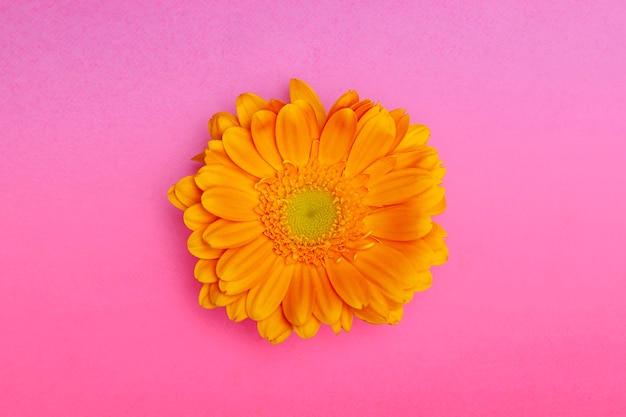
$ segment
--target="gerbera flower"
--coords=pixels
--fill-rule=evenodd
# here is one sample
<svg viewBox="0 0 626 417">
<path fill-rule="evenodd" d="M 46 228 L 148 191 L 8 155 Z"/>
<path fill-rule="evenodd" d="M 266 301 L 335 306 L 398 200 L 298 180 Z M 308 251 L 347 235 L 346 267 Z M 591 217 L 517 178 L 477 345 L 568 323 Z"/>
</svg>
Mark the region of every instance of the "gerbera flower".
<svg viewBox="0 0 626 417">
<path fill-rule="evenodd" d="M 230 320 L 239 321 L 249 318 L 256 321 L 259 333 L 272 343 L 281 343 L 294 331 L 302 338 L 314 337 L 323 322 L 337 332 L 350 330 L 354 316 L 366 322 L 396 324 L 402 317 L 404 304 L 411 300 L 415 292 L 427 289 L 432 281 L 430 266 L 444 264 L 448 255 L 444 241 L 445 231 L 430 219 L 445 210 L 444 189 L 440 186 L 445 171 L 435 149 L 426 145 L 430 130 L 422 125 L 412 124 L 403 109 L 389 111 L 370 100 L 360 100 L 356 91 L 349 91 L 340 97 L 327 113 L 317 95 L 305 82 L 293 79 L 290 84 L 290 103 L 274 100 L 267 101 L 252 93 L 241 94 L 236 101 L 236 115 L 223 112 L 215 114 L 208 123 L 211 139 L 206 150 L 196 158 L 205 164 L 194 174 L 185 177 L 169 190 L 168 199 L 184 212 L 184 222 L 192 232 L 187 242 L 190 253 L 199 258 L 195 267 L 195 278 L 203 284 L 198 300 L 204 308 L 225 307 Z"/>
</svg>

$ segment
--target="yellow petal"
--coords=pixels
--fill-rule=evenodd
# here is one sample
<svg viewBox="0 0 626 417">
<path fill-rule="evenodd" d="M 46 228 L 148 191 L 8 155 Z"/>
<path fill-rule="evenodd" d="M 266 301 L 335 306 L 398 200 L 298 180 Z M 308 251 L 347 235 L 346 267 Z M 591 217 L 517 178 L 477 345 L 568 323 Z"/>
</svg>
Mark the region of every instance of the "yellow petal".
<svg viewBox="0 0 626 417">
<path fill-rule="evenodd" d="M 205 209 L 219 217 L 235 221 L 249 221 L 258 219 L 259 215 L 254 211 L 258 204 L 258 193 L 245 190 L 227 187 L 214 187 L 205 191 L 202 195 L 202 204 Z"/>
<path fill-rule="evenodd" d="M 194 230 L 201 228 L 205 228 L 207 226 L 219 218 L 205 210 L 202 204 L 198 203 L 188 207 L 184 212 L 183 219 L 185 224 L 189 229 Z"/>
<path fill-rule="evenodd" d="M 416 276 L 416 284 L 411 290 L 416 292 L 419 291 L 423 291 L 429 288 L 432 284 L 433 279 L 432 274 L 430 270 L 426 270 L 424 271 L 420 271 Z"/>
<path fill-rule="evenodd" d="M 395 240 L 413 240 L 418 239 L 426 235 L 432 229 L 432 222 L 429 216 L 420 215 L 419 211 L 407 207 L 397 206 L 391 206 L 373 212 L 364 218 L 364 222 L 366 229 L 372 232 L 372 235 L 386 239 Z"/>
<path fill-rule="evenodd" d="M 219 285 L 215 283 L 211 283 L 209 290 L 209 297 L 212 303 L 220 307 L 224 307 L 234 302 L 240 298 L 244 296 L 244 294 L 230 295 L 225 293 L 220 290 Z"/>
<path fill-rule="evenodd" d="M 354 310 L 354 315 L 367 322 L 373 324 L 382 324 L 387 322 L 387 318 L 389 314 L 389 308 L 385 299 L 381 294 L 381 293 L 374 288 L 371 289 L 372 296 L 370 304 L 359 310 Z"/>
<path fill-rule="evenodd" d="M 204 260 L 206 259 L 201 259 L 196 262 L 194 270 L 194 276 L 199 282 L 206 283 L 211 283 L 218 282 L 218 278 L 216 274 L 215 269 L 217 263 L 217 259 L 212 259 Z"/>
<path fill-rule="evenodd" d="M 366 168 L 378 159 L 383 157 L 387 153 L 395 138 L 395 125 L 392 119 L 385 110 L 372 118 L 364 125 L 362 129 L 357 135 L 348 157 L 345 170 L 346 176 L 352 176 L 362 172 Z"/>
<path fill-rule="evenodd" d="M 325 263 L 329 279 L 335 291 L 343 300 L 347 304 L 357 309 L 361 308 L 369 303 L 371 296 L 366 278 L 362 274 L 359 270 L 343 258 L 340 258 L 338 262 L 329 259 Z"/>
<path fill-rule="evenodd" d="M 422 238 L 414 241 L 396 241 L 379 239 L 381 244 L 391 247 L 404 255 L 411 263 L 418 274 L 411 276 L 413 280 L 417 279 L 417 275 L 421 272 L 429 269 L 433 263 L 433 251 L 429 245 Z"/>
<path fill-rule="evenodd" d="M 224 133 L 222 141 L 227 155 L 241 168 L 245 171 L 255 176 L 261 178 L 275 175 L 275 170 L 265 161 L 257 151 L 253 142 L 250 132 L 243 128 L 235 127 L 229 129 Z"/>
<path fill-rule="evenodd" d="M 394 325 L 401 321 L 401 320 L 403 316 L 403 307 L 401 306 L 393 310 L 390 310 L 388 318 L 388 324 Z"/>
<path fill-rule="evenodd" d="M 202 192 L 195 183 L 193 174 L 192 176 L 187 176 L 178 181 L 175 185 L 174 192 L 178 200 L 187 207 L 188 207 L 199 202 Z"/>
<path fill-rule="evenodd" d="M 391 172 L 368 185 L 369 190 L 367 195 L 363 198 L 363 204 L 374 206 L 381 206 L 401 203 L 414 197 L 434 185 L 432 174 L 429 172 L 415 168 L 411 168 Z"/>
<path fill-rule="evenodd" d="M 208 125 L 210 134 L 213 140 L 221 140 L 222 136 L 225 130 L 233 126 L 239 126 L 239 122 L 235 116 L 229 113 L 225 112 L 219 112 L 214 115 L 209 121 Z"/>
<path fill-rule="evenodd" d="M 294 104 L 287 104 L 282 108 L 278 114 L 276 124 L 276 139 L 277 147 L 283 159 L 300 166 L 305 165 L 309 158 L 312 137 L 306 117 L 302 109 L 298 106 Z"/>
<path fill-rule="evenodd" d="M 264 227 L 262 223 L 257 220 L 246 222 L 235 222 L 223 219 L 219 219 L 207 227 L 203 236 L 204 240 L 210 245 L 215 248 L 231 248 L 241 246 L 252 241 L 264 232 Z"/>
<path fill-rule="evenodd" d="M 326 116 L 324 108 L 319 98 L 313 89 L 306 83 L 297 79 L 292 79 L 290 82 L 290 98 L 293 103 L 300 98 L 310 104 L 315 113 L 318 127 L 319 130 L 321 130 L 326 119 Z"/>
<path fill-rule="evenodd" d="M 230 304 L 226 305 L 226 309 L 228 317 L 235 322 L 239 322 L 244 320 L 248 318 L 245 307 L 246 303 L 246 295 L 244 294 L 238 298 Z"/>
<path fill-rule="evenodd" d="M 291 325 L 284 316 L 282 309 L 280 305 L 270 316 L 257 322 L 257 329 L 260 335 L 269 341 L 270 343 L 275 344 L 281 343 L 289 337 L 292 331 L 292 327 Z"/>
<path fill-rule="evenodd" d="M 199 188 L 203 190 L 207 190 L 211 188 L 226 186 L 227 187 L 248 190 L 252 192 L 257 181 L 255 178 L 247 174 L 237 167 L 231 164 L 224 165 L 208 165 L 200 169 L 195 177 L 195 181 Z"/>
<path fill-rule="evenodd" d="M 325 324 L 331 324 L 339 321 L 341 314 L 343 302 L 339 297 L 331 285 L 324 267 L 317 267 L 312 275 L 312 281 L 315 294 L 313 314 Z"/>
<path fill-rule="evenodd" d="M 268 104 L 266 100 L 255 94 L 251 93 L 244 93 L 239 96 L 236 101 L 236 109 L 240 125 L 244 128 L 249 129 L 253 114 L 258 111 L 264 109 Z"/>
<path fill-rule="evenodd" d="M 205 151 L 204 161 L 206 165 L 235 165 L 232 161 L 228 156 L 225 151 L 221 140 L 212 140 L 208 142 L 208 150 Z"/>
<path fill-rule="evenodd" d="M 428 146 L 420 146 L 417 150 L 397 153 L 393 153 L 397 160 L 397 169 L 412 167 L 428 170 L 433 170 L 441 164 L 438 154 L 435 148 Z"/>
<path fill-rule="evenodd" d="M 353 312 L 352 308 L 345 304 L 342 307 L 342 311 L 340 319 L 341 328 L 348 333 L 351 329 L 353 321 Z"/>
<path fill-rule="evenodd" d="M 421 146 L 426 144 L 430 135 L 430 131 L 428 127 L 423 125 L 414 124 L 409 126 L 406 134 L 397 146 L 395 150 L 397 152 L 403 152 L 411 150 L 417 150 Z"/>
<path fill-rule="evenodd" d="M 315 336 L 319 330 L 320 326 L 320 322 L 318 319 L 311 315 L 306 322 L 301 325 L 294 325 L 293 328 L 296 333 L 302 338 L 306 339 L 311 338 Z"/>
<path fill-rule="evenodd" d="M 283 160 L 278 151 L 276 143 L 276 136 L 275 132 L 276 126 L 276 114 L 268 110 L 264 110 L 258 112 L 253 115 L 251 126 L 251 132 L 253 141 L 256 148 L 265 161 L 271 165 L 277 171 L 281 170 L 283 165 Z"/>
<path fill-rule="evenodd" d="M 421 213 L 426 216 L 433 216 L 441 213 L 445 210 L 446 204 L 444 196 L 445 192 L 444 188 L 440 186 L 432 186 L 416 196 L 402 203 L 402 206 L 405 206 Z"/>
<path fill-rule="evenodd" d="M 257 285 L 250 290 L 247 301 L 246 308 L 249 317 L 255 320 L 261 320 L 269 317 L 272 313 L 282 302 L 289 287 L 294 270 L 294 264 L 286 265 L 283 257 L 277 257 L 267 277 Z"/>
<path fill-rule="evenodd" d="M 359 100 L 359 96 L 357 92 L 353 90 L 349 90 L 341 96 L 339 98 L 333 105 L 329 111 L 327 117 L 328 121 L 332 115 L 338 111 L 344 108 L 348 108 L 356 104 Z"/>
<path fill-rule="evenodd" d="M 189 237 L 187 243 L 188 249 L 191 254 L 198 258 L 203 259 L 216 259 L 223 253 L 223 249 L 216 249 L 211 247 L 202 239 L 203 229 L 198 229 L 193 232 Z"/>
<path fill-rule="evenodd" d="M 299 263 L 294 264 L 294 273 L 288 290 L 283 301 L 283 308 L 285 316 L 293 325 L 303 325 L 311 318 L 315 297 L 312 275 L 316 273 L 314 265 Z"/>
<path fill-rule="evenodd" d="M 349 151 L 353 143 L 355 137 L 357 120 L 356 116 L 350 108 L 345 108 L 338 111 L 331 116 L 324 128 L 321 135 L 318 155 L 319 161 L 323 164 L 332 164 L 347 159 Z"/>
</svg>

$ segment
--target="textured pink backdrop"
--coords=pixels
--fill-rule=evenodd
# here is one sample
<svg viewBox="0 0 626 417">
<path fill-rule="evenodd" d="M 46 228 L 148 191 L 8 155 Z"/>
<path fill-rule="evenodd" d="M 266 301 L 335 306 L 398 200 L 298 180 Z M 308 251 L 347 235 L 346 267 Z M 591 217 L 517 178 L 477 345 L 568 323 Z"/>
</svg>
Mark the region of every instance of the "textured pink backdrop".
<svg viewBox="0 0 626 417">
<path fill-rule="evenodd" d="M 476 2 L 376 1 L 206 2 L 116 2 L 0 2 L 0 416 L 9 416 L 477 416 L 625 416 L 626 407 L 626 11 L 621 1 L 486 1 Z M 415 122 L 426 123 L 447 167 L 448 212 L 439 219 L 449 232 L 450 261 L 436 270 L 433 288 L 416 296 L 398 327 L 356 324 L 350 333 L 336 336 L 325 327 L 315 339 L 305 341 L 293 336 L 283 345 L 271 346 L 257 335 L 254 323 L 232 324 L 223 310 L 200 309 L 181 213 L 166 201 L 166 189 L 197 166 L 189 160 L 207 141 L 206 122 L 215 111 L 234 110 L 234 98 L 244 90 L 285 99 L 291 76 L 309 81 L 327 105 L 350 87 L 390 108 L 406 107 Z"/>
</svg>

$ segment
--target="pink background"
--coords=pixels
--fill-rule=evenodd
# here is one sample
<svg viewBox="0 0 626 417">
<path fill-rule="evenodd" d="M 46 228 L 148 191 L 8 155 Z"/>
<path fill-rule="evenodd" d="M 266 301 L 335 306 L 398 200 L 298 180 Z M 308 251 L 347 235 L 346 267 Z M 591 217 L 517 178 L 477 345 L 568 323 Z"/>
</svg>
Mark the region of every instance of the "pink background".
<svg viewBox="0 0 626 417">
<path fill-rule="evenodd" d="M 176 2 L 8 2 L 0 4 L 0 416 L 384 416 L 626 416 L 626 12 L 621 1 L 489 1 L 477 2 L 373 1 L 211 2 L 197 0 L 180 7 Z M 350 333 L 336 336 L 326 327 L 311 341 L 295 337 L 275 347 L 258 337 L 254 322 L 231 323 L 223 310 L 201 310 L 181 213 L 166 201 L 166 188 L 198 166 L 189 160 L 207 141 L 206 121 L 215 111 L 234 110 L 235 96 L 244 91 L 285 99 L 291 76 L 308 80 L 327 106 L 350 87 L 390 108 L 406 107 L 414 122 L 427 124 L 447 169 L 448 212 L 439 218 L 449 233 L 450 261 L 436 270 L 433 288 L 416 296 L 398 327 L 356 324 Z"/>
</svg>

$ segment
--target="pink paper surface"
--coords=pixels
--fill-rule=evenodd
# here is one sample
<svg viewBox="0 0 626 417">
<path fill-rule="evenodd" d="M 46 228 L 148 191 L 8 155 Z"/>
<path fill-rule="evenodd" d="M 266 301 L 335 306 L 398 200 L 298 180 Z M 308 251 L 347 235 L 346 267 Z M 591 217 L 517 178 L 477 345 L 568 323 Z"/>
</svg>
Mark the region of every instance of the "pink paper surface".
<svg viewBox="0 0 626 417">
<path fill-rule="evenodd" d="M 625 416 L 626 412 L 626 12 L 622 1 L 347 2 L 325 1 L 259 2 L 3 2 L 0 6 L 0 311 L 0 416 Z M 427 124 L 445 165 L 448 211 L 438 219 L 449 232 L 450 260 L 434 270 L 433 288 L 415 296 L 399 326 L 373 326 L 358 322 L 350 333 L 336 336 L 326 327 L 311 341 L 295 337 L 274 347 L 258 336 L 254 322 L 231 323 L 223 310 L 204 310 L 197 305 L 198 284 L 192 276 L 194 260 L 186 249 L 187 234 L 180 212 L 166 201 L 166 188 L 198 167 L 188 159 L 200 151 L 208 138 L 206 122 L 215 111 L 233 111 L 235 96 L 246 91 L 286 100 L 292 76 L 309 82 L 327 106 L 349 88 L 390 108 L 405 107 L 415 123 Z"/>
</svg>

